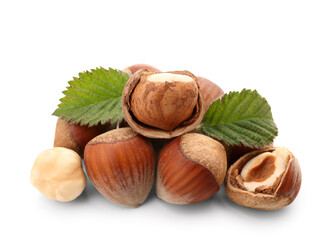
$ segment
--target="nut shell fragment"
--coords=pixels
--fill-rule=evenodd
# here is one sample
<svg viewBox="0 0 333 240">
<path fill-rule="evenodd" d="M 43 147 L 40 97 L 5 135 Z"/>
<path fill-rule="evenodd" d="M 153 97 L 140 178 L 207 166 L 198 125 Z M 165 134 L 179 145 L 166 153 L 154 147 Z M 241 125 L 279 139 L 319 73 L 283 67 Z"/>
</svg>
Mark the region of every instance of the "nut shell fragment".
<svg viewBox="0 0 333 240">
<path fill-rule="evenodd" d="M 248 190 L 245 186 L 243 177 L 241 176 L 241 172 L 245 165 L 250 161 L 261 154 L 266 153 L 272 153 L 278 148 L 274 147 L 271 147 L 262 149 L 248 153 L 235 162 L 229 169 L 227 173 L 225 190 L 229 198 L 240 205 L 252 208 L 266 210 L 277 210 L 292 203 L 296 197 L 301 187 L 301 170 L 298 161 L 293 154 L 289 150 L 288 159 L 285 169 L 282 175 L 276 178 L 276 181 L 269 188 L 265 187 L 257 187 L 254 192 Z"/>
</svg>

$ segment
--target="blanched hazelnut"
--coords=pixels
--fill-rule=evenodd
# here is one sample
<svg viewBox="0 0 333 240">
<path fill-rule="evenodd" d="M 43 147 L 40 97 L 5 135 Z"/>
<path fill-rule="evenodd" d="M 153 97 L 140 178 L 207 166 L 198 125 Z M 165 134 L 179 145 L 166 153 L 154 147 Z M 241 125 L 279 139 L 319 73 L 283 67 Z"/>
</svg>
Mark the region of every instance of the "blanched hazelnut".
<svg viewBox="0 0 333 240">
<path fill-rule="evenodd" d="M 31 171 L 31 184 L 35 187 L 48 198 L 63 202 L 74 200 L 76 198 L 83 192 L 86 182 L 86 178 L 81 165 L 81 157 L 77 153 L 72 150 L 60 147 L 50 149 L 46 150 L 39 154 L 36 159 Z"/>
</svg>

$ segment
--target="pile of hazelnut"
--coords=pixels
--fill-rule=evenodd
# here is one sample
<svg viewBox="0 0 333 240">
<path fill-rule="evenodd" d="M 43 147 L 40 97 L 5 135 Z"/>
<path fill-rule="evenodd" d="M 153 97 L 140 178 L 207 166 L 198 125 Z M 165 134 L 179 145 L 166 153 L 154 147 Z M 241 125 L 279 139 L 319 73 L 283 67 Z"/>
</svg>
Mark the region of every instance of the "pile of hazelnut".
<svg viewBox="0 0 333 240">
<path fill-rule="evenodd" d="M 223 90 L 212 82 L 202 77 L 198 77 L 187 71 L 162 72 L 149 65 L 139 64 L 123 69 L 131 75 L 122 93 L 122 107 L 125 121 L 117 125 L 111 123 L 90 127 L 71 124 L 59 118 L 56 126 L 54 148 L 42 152 L 36 159 L 31 172 L 31 183 L 48 198 L 60 201 L 71 201 L 78 197 L 84 190 L 86 183 L 86 177 L 82 164 L 82 157 L 87 175 L 99 192 L 105 197 L 115 203 L 129 207 L 138 207 L 144 202 L 156 179 L 156 194 L 160 199 L 173 204 L 189 204 L 201 202 L 211 197 L 218 192 L 224 181 L 226 193 L 231 200 L 246 207 L 268 210 L 275 210 L 291 204 L 299 192 L 301 184 L 301 171 L 297 160 L 287 148 L 269 146 L 258 149 L 241 146 L 230 146 L 200 133 L 197 128 L 212 101 L 223 96 Z"/>
</svg>

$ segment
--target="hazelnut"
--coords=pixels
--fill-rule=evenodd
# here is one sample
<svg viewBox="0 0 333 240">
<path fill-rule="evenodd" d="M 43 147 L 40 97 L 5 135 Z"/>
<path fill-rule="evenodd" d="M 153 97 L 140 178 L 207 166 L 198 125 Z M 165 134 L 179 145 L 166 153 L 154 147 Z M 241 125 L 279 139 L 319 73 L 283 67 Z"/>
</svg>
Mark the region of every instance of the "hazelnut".
<svg viewBox="0 0 333 240">
<path fill-rule="evenodd" d="M 110 126 L 106 124 L 107 125 L 99 125 L 91 127 L 86 126 L 82 126 L 75 124 L 70 124 L 62 119 L 58 118 L 55 134 L 54 141 L 54 147 L 63 147 L 74 150 L 76 152 L 81 156 L 83 156 L 83 152 L 86 145 L 91 139 L 109 130 L 110 130 Z"/>
<path fill-rule="evenodd" d="M 291 152 L 287 148 L 281 147 L 270 147 L 268 148 L 254 151 L 245 155 L 235 162 L 228 170 L 226 181 L 226 193 L 231 200 L 243 206 L 259 209 L 268 210 L 274 210 L 279 209 L 292 203 L 296 197 L 300 189 L 301 183 L 301 172 L 299 164 L 297 160 Z"/>
<path fill-rule="evenodd" d="M 134 64 L 136 65 L 132 65 L 124 69 L 123 70 L 123 71 L 129 73 L 127 74 L 131 75 L 138 71 L 138 70 L 145 69 L 146 69 L 152 72 L 160 72 L 160 70 L 150 65 L 146 64 Z"/>
<path fill-rule="evenodd" d="M 48 198 L 63 202 L 74 200 L 76 198 L 83 192 L 86 182 L 86 178 L 81 165 L 81 157 L 77 153 L 72 150 L 60 147 L 56 147 L 42 152 L 37 157 L 31 171 L 30 183 Z"/>
<path fill-rule="evenodd" d="M 167 202 L 175 204 L 189 204 L 201 202 L 213 196 L 220 188 L 223 182 L 226 172 L 227 163 L 225 150 L 222 144 L 215 140 L 202 134 L 193 133 L 189 133 L 178 137 L 165 146 L 160 154 L 158 161 L 157 171 L 156 190 L 157 196 Z"/>
<path fill-rule="evenodd" d="M 84 154 L 84 162 L 87 173 L 90 179 L 99 192 L 105 197 L 110 200 L 121 205 L 131 207 L 136 207 L 142 204 L 148 195 L 152 187 L 155 176 L 155 162 L 153 149 L 149 141 L 138 134 L 130 128 L 122 128 L 109 131 L 92 139 L 86 146 Z"/>
<path fill-rule="evenodd" d="M 168 73 L 151 72 L 145 69 L 141 69 L 131 76 L 124 89 L 122 99 L 122 104 L 124 116 L 129 125 L 137 132 L 147 137 L 154 138 L 172 138 L 195 129 L 200 123 L 204 114 L 203 104 L 204 105 L 203 99 L 196 77 L 188 71 L 166 72 Z"/>
<path fill-rule="evenodd" d="M 205 78 L 201 77 L 197 77 L 199 86 L 200 86 L 201 91 L 204 98 L 205 106 L 205 112 L 207 111 L 211 103 L 217 99 L 222 97 L 224 95 L 224 91 L 217 85 L 213 82 Z"/>
</svg>

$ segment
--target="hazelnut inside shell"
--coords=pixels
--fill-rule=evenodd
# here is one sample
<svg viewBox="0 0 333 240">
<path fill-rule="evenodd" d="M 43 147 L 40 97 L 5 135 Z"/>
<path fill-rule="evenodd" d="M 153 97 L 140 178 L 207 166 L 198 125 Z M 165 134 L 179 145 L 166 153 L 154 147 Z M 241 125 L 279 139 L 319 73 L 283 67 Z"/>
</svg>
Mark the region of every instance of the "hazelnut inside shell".
<svg viewBox="0 0 333 240">
<path fill-rule="evenodd" d="M 124 117 L 131 128 L 142 135 L 151 138 L 160 138 L 169 139 L 194 130 L 200 123 L 204 115 L 204 99 L 199 87 L 197 78 L 191 73 L 187 71 L 174 71 L 165 73 L 171 75 L 173 74 L 177 77 L 182 76 L 191 79 L 191 83 L 196 89 L 194 99 L 194 103 L 190 109 L 187 103 L 189 98 L 193 98 L 192 92 L 186 89 L 185 85 L 182 81 L 168 82 L 168 79 L 164 85 L 163 81 L 152 81 L 147 83 L 147 79 L 154 75 L 164 74 L 160 72 L 152 72 L 146 69 L 141 69 L 133 74 L 128 81 L 124 88 L 122 98 L 122 106 Z M 133 99 L 140 105 L 141 111 L 137 111 L 141 116 L 135 115 L 134 112 L 138 107 L 134 105 Z M 153 124 L 149 124 L 141 119 L 147 119 L 156 122 Z M 139 98 L 132 97 L 138 90 L 140 86 Z M 180 101 L 176 98 L 180 96 Z M 185 96 L 188 92 L 189 96 Z M 188 114 L 188 117 L 183 116 Z"/>
<path fill-rule="evenodd" d="M 240 205 L 252 208 L 266 210 L 276 210 L 291 204 L 297 196 L 301 186 L 301 173 L 300 166 L 297 159 L 295 157 L 288 149 L 281 147 L 270 147 L 258 150 L 248 153 L 236 161 L 229 169 L 227 173 L 226 180 L 225 191 L 230 199 Z"/>
</svg>

